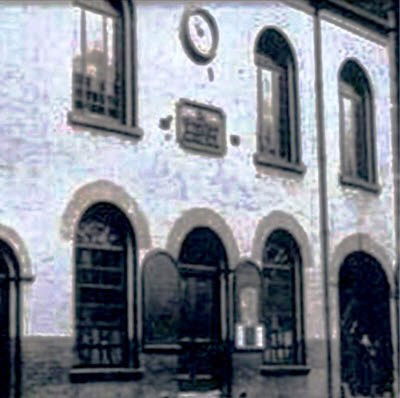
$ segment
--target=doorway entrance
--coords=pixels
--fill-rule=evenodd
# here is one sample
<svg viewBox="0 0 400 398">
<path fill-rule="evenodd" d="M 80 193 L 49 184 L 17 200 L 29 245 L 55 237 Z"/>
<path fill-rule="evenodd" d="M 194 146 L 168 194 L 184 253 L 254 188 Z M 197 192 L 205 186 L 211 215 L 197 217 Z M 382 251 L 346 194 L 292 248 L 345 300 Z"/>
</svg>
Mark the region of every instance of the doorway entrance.
<svg viewBox="0 0 400 398">
<path fill-rule="evenodd" d="M 180 276 L 180 287 L 182 303 L 181 308 L 181 325 L 179 333 L 179 340 L 182 350 L 178 360 L 178 377 L 180 389 L 184 391 L 204 391 L 223 388 L 226 382 L 226 376 L 227 366 L 230 362 L 227 356 L 227 345 L 223 333 L 224 328 L 226 337 L 227 319 L 226 297 L 227 275 L 227 256 L 221 240 L 210 228 L 200 227 L 192 230 L 185 239 L 182 245 L 179 257 L 178 268 Z"/>
<path fill-rule="evenodd" d="M 0 258 L 0 367 L 1 371 L 0 380 L 0 397 L 8 398 L 9 394 L 10 384 L 10 335 L 9 326 L 10 322 L 9 299 L 9 274 L 7 265 L 4 260 L 3 255 Z"/>
<path fill-rule="evenodd" d="M 20 382 L 19 371 L 19 327 L 17 313 L 18 315 L 18 299 L 19 293 L 18 276 L 16 273 L 18 269 L 16 260 L 9 246 L 0 240 L 0 371 L 0 398 L 8 398 L 12 396 L 19 396 L 19 386 Z"/>
<path fill-rule="evenodd" d="M 350 390 L 352 396 L 377 397 L 392 391 L 393 375 L 393 352 L 391 336 L 390 311 L 390 303 L 389 298 L 390 288 L 384 271 L 374 257 L 362 252 L 355 252 L 347 256 L 340 269 L 339 295 L 340 302 L 341 342 L 341 377 L 344 390 Z"/>
</svg>

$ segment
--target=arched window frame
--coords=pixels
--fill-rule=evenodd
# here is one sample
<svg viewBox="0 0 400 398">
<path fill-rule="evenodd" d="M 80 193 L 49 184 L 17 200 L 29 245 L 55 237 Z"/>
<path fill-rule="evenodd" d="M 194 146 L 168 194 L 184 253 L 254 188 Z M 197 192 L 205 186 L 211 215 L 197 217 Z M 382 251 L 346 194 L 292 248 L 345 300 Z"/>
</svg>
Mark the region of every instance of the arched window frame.
<svg viewBox="0 0 400 398">
<path fill-rule="evenodd" d="M 142 374 L 139 368 L 138 317 L 136 247 L 135 233 L 127 217 L 117 206 L 106 202 L 97 202 L 85 210 L 78 223 L 74 239 L 74 274 L 75 296 L 75 363 L 70 372 L 70 377 L 72 382 L 123 380 L 135 378 Z M 120 299 L 124 302 L 120 306 L 118 319 L 125 319 L 120 329 L 121 345 L 121 360 L 113 363 L 111 359 L 112 353 L 108 352 L 106 347 L 115 343 L 115 335 L 108 342 L 99 342 L 98 352 L 99 362 L 83 361 L 79 353 L 81 343 L 80 330 L 82 323 L 80 317 L 82 304 L 81 289 L 87 287 L 96 289 L 95 280 L 87 282 L 80 279 L 81 269 L 94 276 L 96 272 L 100 275 L 102 271 L 97 292 L 103 293 L 103 288 L 111 288 L 115 285 L 115 294 L 122 290 Z M 98 222 L 97 212 L 106 209 L 110 211 L 107 215 L 108 219 L 116 216 L 121 222 L 118 226 L 122 228 L 117 238 L 123 240 L 115 245 L 108 242 L 79 242 L 78 234 L 82 234 L 81 224 L 85 222 Z M 77 253 L 83 250 L 91 253 L 86 255 L 93 262 L 92 252 L 97 253 L 97 260 L 102 263 L 94 269 L 92 263 L 89 269 L 78 262 L 81 254 Z M 121 286 L 117 286 L 118 279 L 115 266 L 107 267 L 103 264 L 110 261 L 120 262 L 121 268 Z M 104 223 L 103 234 L 112 237 L 112 223 Z M 94 330 L 99 323 L 101 329 L 107 323 L 107 319 L 98 321 L 91 320 L 93 326 L 86 325 Z M 100 313 L 107 313 L 107 302 L 102 302 Z M 120 261 L 115 257 L 110 260 L 114 253 L 121 253 Z M 107 275 L 111 277 L 104 285 L 104 280 Z M 92 349 L 96 349 L 95 345 L 92 344 Z M 102 226 L 98 231 L 100 236 Z M 100 331 L 98 337 L 101 341 Z"/>
<path fill-rule="evenodd" d="M 255 48 L 255 62 L 257 69 L 257 112 L 258 116 L 257 127 L 257 152 L 255 156 L 256 163 L 268 166 L 272 166 L 299 173 L 304 173 L 305 167 L 301 159 L 301 146 L 299 116 L 297 65 L 293 49 L 284 34 L 277 29 L 272 27 L 264 29 L 257 38 Z M 265 94 L 263 87 L 263 73 L 271 78 L 272 90 L 269 98 L 272 109 L 266 112 L 264 108 Z M 262 49 L 262 40 L 267 41 L 268 35 L 276 36 L 280 40 L 279 49 L 267 46 Z M 284 96 L 280 95 L 282 90 L 278 79 L 285 82 Z M 286 117 L 281 114 L 281 108 L 287 109 Z M 269 124 L 270 132 L 266 134 L 267 124 Z M 273 99 L 277 96 L 281 97 L 279 101 Z M 284 144 L 287 150 L 282 149 Z"/>
<path fill-rule="evenodd" d="M 268 340 L 268 325 L 267 321 L 268 303 L 267 286 L 268 288 L 268 274 L 275 268 L 279 269 L 282 265 L 265 262 L 265 254 L 263 254 L 262 268 L 263 276 L 263 320 L 265 327 L 266 339 L 263 362 L 264 366 L 263 368 L 266 373 L 274 372 L 276 367 L 289 366 L 293 367 L 293 372 L 306 373 L 310 370 L 306 365 L 305 341 L 304 334 L 304 318 L 302 261 L 301 256 L 300 249 L 296 240 L 289 232 L 283 229 L 275 229 L 268 237 L 265 242 L 263 252 L 265 252 L 267 245 L 272 244 L 283 247 L 289 240 L 292 247 L 292 252 L 293 264 L 290 265 L 291 279 L 291 284 L 290 288 L 292 296 L 292 320 L 293 346 L 294 354 L 291 360 L 272 360 L 265 357 L 269 355 L 268 350 L 270 348 Z M 275 243 L 274 240 L 280 237 L 287 237 L 282 245 Z M 272 352 L 274 356 L 279 354 L 278 350 L 276 354 Z"/>
<path fill-rule="evenodd" d="M 380 191 L 377 174 L 376 161 L 376 153 L 374 107 L 374 100 L 370 80 L 366 72 L 360 63 L 353 59 L 347 59 L 342 65 L 338 73 L 340 132 L 341 171 L 340 180 L 342 184 L 365 189 L 377 193 Z"/>
<path fill-rule="evenodd" d="M 82 55 L 81 69 L 82 73 L 73 66 L 72 99 L 72 109 L 68 114 L 69 124 L 126 134 L 139 138 L 142 134 L 142 130 L 137 127 L 136 80 L 136 58 L 134 49 L 135 33 L 135 13 L 132 0 L 103 0 L 99 1 L 83 0 L 74 0 L 77 35 L 74 39 L 75 43 L 75 52 Z M 98 90 L 88 88 L 88 82 L 93 83 L 83 72 L 87 50 L 86 31 L 86 19 L 85 14 L 89 12 L 94 13 L 103 17 L 103 42 L 107 47 L 110 42 L 107 38 L 104 17 L 114 18 L 114 39 L 113 64 L 118 77 L 116 81 L 118 87 L 114 93 L 114 100 L 100 87 L 105 87 L 108 83 L 99 85 Z M 107 112 L 107 102 L 109 97 L 110 105 L 119 101 L 118 113 L 112 116 L 101 114 Z"/>
</svg>

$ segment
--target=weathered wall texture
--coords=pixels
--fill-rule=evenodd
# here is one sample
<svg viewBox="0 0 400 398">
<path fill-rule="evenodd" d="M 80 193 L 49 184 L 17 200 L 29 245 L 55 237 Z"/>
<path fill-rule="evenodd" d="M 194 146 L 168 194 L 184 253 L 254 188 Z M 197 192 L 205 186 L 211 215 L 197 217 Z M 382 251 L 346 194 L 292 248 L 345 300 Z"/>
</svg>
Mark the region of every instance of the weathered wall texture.
<svg viewBox="0 0 400 398">
<path fill-rule="evenodd" d="M 321 398 L 325 395 L 324 305 L 320 247 L 313 24 L 312 16 L 281 3 L 269 2 L 214 2 L 201 4 L 215 17 L 219 30 L 218 56 L 207 66 L 196 65 L 186 56 L 179 39 L 179 26 L 184 4 L 173 1 L 151 2 L 139 0 L 136 4 L 138 125 L 145 131 L 142 140 L 70 127 L 67 123 L 67 113 L 70 109 L 74 20 L 72 6 L 66 2 L 50 6 L 2 6 L 0 17 L 1 138 L 0 165 L 0 224 L 10 227 L 22 238 L 31 260 L 35 281 L 24 289 L 23 315 L 24 339 L 23 344 L 26 396 L 93 396 L 108 389 L 110 396 L 152 396 L 150 390 L 157 382 L 149 368 L 151 360 L 144 356 L 145 379 L 135 385 L 69 385 L 68 372 L 72 359 L 74 313 L 72 236 L 77 218 L 91 201 L 107 199 L 121 206 L 137 228 L 140 261 L 151 248 L 167 248 L 174 225 L 194 208 L 211 209 L 217 216 L 198 217 L 198 223 L 220 224 L 233 269 L 241 257 L 256 257 L 252 251 L 257 225 L 275 210 L 288 214 L 301 228 L 309 246 L 309 263 L 304 264 L 305 328 L 311 373 L 307 376 L 289 376 L 281 379 L 259 375 L 260 357 L 256 366 L 247 366 L 237 354 L 235 390 L 248 389 L 251 397 L 261 397 L 267 387 L 273 397 L 291 397 L 292 391 L 301 391 L 298 396 Z M 386 249 L 391 267 L 394 260 L 393 190 L 388 57 L 385 48 L 324 21 L 322 25 L 322 37 L 329 207 L 330 246 L 331 256 L 342 240 L 355 233 L 366 233 Z M 254 165 L 257 115 L 256 72 L 253 55 L 256 36 L 267 26 L 277 27 L 287 36 L 294 50 L 298 68 L 300 123 L 302 159 L 307 169 L 303 176 Z M 338 182 L 339 164 L 337 71 L 344 59 L 351 56 L 359 59 L 369 73 L 375 97 L 378 166 L 382 193 L 375 195 L 341 187 Z M 186 152 L 175 141 L 175 104 L 182 97 L 222 107 L 227 117 L 227 155 L 221 159 Z M 169 115 L 174 117 L 169 132 L 159 129 L 159 120 Z M 240 136 L 240 146 L 231 146 L 229 135 Z M 83 201 L 76 200 L 77 192 L 89 192 Z M 176 388 L 166 382 L 160 389 Z M 212 69 L 214 78 L 210 81 L 208 69 Z M 163 379 L 170 377 L 161 371 Z"/>
</svg>

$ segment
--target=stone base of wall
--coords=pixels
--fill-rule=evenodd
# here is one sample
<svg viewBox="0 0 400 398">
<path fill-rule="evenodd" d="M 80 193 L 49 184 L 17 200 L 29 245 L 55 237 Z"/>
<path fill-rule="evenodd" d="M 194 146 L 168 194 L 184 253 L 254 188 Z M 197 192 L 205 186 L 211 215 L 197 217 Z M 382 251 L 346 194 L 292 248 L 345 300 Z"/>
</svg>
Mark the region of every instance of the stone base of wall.
<svg viewBox="0 0 400 398">
<path fill-rule="evenodd" d="M 139 380 L 125 381 L 91 382 L 74 383 L 70 381 L 70 370 L 73 364 L 73 339 L 65 337 L 24 337 L 22 341 L 22 398 L 45 398 L 49 397 L 68 398 L 177 398 L 179 393 L 176 378 L 177 356 L 173 354 L 141 354 L 140 363 L 143 370 L 143 375 Z M 308 341 L 308 349 L 310 370 L 304 374 L 280 374 L 270 375 L 261 373 L 262 358 L 260 353 L 242 353 L 238 352 L 233 355 L 233 365 L 232 398 L 237 398 L 245 391 L 247 398 L 290 398 L 294 397 L 317 398 L 326 397 L 325 344 L 321 341 Z"/>
</svg>

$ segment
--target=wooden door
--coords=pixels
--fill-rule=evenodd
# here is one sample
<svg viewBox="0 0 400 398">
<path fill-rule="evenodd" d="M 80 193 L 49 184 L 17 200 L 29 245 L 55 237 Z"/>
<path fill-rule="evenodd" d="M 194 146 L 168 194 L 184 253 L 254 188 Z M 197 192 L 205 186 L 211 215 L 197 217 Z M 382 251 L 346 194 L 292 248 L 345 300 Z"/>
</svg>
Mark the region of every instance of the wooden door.
<svg viewBox="0 0 400 398">
<path fill-rule="evenodd" d="M 221 333 L 220 276 L 217 268 L 201 265 L 181 265 L 179 267 L 181 278 L 181 295 L 182 299 L 181 314 L 180 343 L 182 348 L 182 352 L 179 358 L 179 377 L 181 390 L 195 390 L 199 391 L 220 388 L 222 382 L 221 365 L 223 358 Z"/>
</svg>

